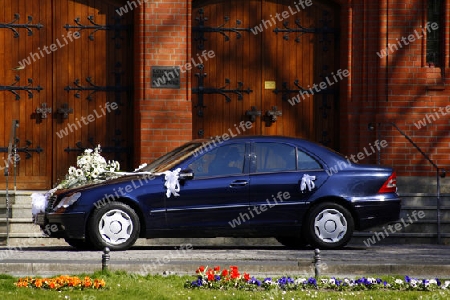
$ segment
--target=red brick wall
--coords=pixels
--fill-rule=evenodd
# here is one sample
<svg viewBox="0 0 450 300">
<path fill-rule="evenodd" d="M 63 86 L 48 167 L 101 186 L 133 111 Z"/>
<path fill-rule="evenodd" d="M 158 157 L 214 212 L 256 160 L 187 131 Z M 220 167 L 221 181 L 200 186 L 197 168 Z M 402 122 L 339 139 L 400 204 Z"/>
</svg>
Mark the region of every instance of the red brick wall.
<svg viewBox="0 0 450 300">
<path fill-rule="evenodd" d="M 450 89 L 445 87 L 449 82 L 449 51 L 448 38 L 443 49 L 445 60 L 442 68 L 428 66 L 425 57 L 426 35 L 406 45 L 402 43 L 401 49 L 397 43 L 403 37 L 407 37 L 416 31 L 421 34 L 426 22 L 426 1 L 414 0 L 410 1 L 398 0 L 364 1 L 352 1 L 352 6 L 342 2 L 341 25 L 342 35 L 341 46 L 343 50 L 342 65 L 351 71 L 351 78 L 348 83 L 343 84 L 341 119 L 344 132 L 342 136 L 342 152 L 347 155 L 358 153 L 378 139 L 387 141 L 388 146 L 367 157 L 362 162 L 387 164 L 394 167 L 400 176 L 435 176 L 435 171 L 430 164 L 390 123 L 394 122 L 400 129 L 411 137 L 413 141 L 441 167 L 450 166 L 450 114 L 435 116 L 436 122 L 431 117 L 426 127 L 418 129 L 414 124 L 450 104 Z M 386 57 L 380 58 L 376 53 L 390 45 L 397 44 L 398 50 L 391 46 L 392 52 Z M 449 21 L 446 17 L 445 36 L 449 34 Z M 375 124 L 375 130 L 371 131 L 367 128 L 369 123 Z M 448 15 L 450 1 L 446 1 L 446 15 Z"/>
<path fill-rule="evenodd" d="M 191 1 L 179 0 L 154 0 L 145 2 L 141 0 L 142 4 L 134 11 L 135 15 L 135 79 L 135 148 L 136 163 L 149 162 L 192 138 L 192 127 L 190 85 L 188 78 L 188 73 L 181 73 L 181 89 L 167 89 L 151 88 L 151 66 L 182 66 L 190 60 L 190 34 L 191 12 Z"/>
</svg>

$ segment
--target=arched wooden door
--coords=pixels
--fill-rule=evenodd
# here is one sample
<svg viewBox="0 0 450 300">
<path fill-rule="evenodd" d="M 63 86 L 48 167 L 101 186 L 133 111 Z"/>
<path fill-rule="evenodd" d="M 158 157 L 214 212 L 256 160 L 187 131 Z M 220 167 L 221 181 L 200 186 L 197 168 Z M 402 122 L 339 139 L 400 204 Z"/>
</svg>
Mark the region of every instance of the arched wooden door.
<svg viewBox="0 0 450 300">
<path fill-rule="evenodd" d="M 192 63 L 196 66 L 192 72 L 193 102 L 193 137 L 220 136 L 231 131 L 235 134 L 282 135 L 307 138 L 337 149 L 339 148 L 339 111 L 338 86 L 343 76 L 339 66 L 338 39 L 339 7 L 330 1 L 306 1 L 302 2 L 281 0 L 273 1 L 255 0 L 251 1 L 193 1 L 192 40 Z M 251 129 L 244 132 L 235 127 L 241 122 L 253 121 Z M 335 75 L 340 72 L 340 77 Z"/>
<path fill-rule="evenodd" d="M 20 158 L 17 170 L 17 189 L 47 189 L 64 178 L 69 166 L 76 164 L 76 158 L 84 149 L 101 145 L 106 158 L 120 160 L 124 169 L 129 167 L 132 143 L 132 71 L 132 13 L 119 16 L 115 11 L 124 1 L 88 0 L 70 0 L 58 1 L 36 0 L 4 0 L 0 14 L 0 106 L 3 113 L 0 131 L 0 146 L 3 151 L 3 157 L 7 159 L 6 148 L 9 140 L 12 120 L 19 120 L 17 147 Z M 0 184 L 4 183 L 3 175 Z"/>
</svg>

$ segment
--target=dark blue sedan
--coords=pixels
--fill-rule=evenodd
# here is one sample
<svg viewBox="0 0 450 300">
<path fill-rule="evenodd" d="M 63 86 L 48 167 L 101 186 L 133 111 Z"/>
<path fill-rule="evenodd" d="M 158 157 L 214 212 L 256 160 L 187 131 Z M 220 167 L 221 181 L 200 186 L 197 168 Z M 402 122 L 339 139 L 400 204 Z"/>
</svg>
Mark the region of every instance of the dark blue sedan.
<svg viewBox="0 0 450 300">
<path fill-rule="evenodd" d="M 330 249 L 342 247 L 348 243 L 355 230 L 362 230 L 399 219 L 401 201 L 397 193 L 396 175 L 391 167 L 358 164 L 327 148 L 303 139 L 258 136 L 226 139 L 197 140 L 187 143 L 134 172 L 121 174 L 118 178 L 91 185 L 59 191 L 50 198 L 46 211 L 38 216 L 37 223 L 43 228 L 58 228 L 50 232 L 50 237 L 63 238 L 72 246 L 82 249 L 90 248 L 101 249 L 106 246 L 113 250 L 126 250 L 139 238 L 275 237 L 280 243 L 290 247 L 299 247 L 309 244 L 322 249 Z"/>
</svg>

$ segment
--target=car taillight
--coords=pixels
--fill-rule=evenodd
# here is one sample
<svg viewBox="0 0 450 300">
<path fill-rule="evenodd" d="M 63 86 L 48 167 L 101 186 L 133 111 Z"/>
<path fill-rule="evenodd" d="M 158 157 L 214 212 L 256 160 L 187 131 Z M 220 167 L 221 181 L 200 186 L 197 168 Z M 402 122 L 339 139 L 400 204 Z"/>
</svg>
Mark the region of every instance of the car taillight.
<svg viewBox="0 0 450 300">
<path fill-rule="evenodd" d="M 385 182 L 379 190 L 378 193 L 393 193 L 397 191 L 396 178 L 396 174 L 394 171 L 391 175 Z"/>
</svg>

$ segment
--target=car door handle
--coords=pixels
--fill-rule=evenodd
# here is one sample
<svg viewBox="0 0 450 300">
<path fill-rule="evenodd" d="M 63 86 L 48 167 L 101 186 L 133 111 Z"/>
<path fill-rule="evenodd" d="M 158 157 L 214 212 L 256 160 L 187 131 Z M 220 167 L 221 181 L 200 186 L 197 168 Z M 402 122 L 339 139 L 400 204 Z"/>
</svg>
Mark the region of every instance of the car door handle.
<svg viewBox="0 0 450 300">
<path fill-rule="evenodd" d="M 248 182 L 247 180 L 236 180 L 230 183 L 230 187 L 238 187 L 245 186 L 249 183 Z"/>
</svg>

